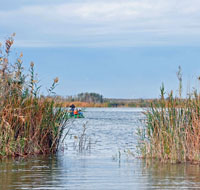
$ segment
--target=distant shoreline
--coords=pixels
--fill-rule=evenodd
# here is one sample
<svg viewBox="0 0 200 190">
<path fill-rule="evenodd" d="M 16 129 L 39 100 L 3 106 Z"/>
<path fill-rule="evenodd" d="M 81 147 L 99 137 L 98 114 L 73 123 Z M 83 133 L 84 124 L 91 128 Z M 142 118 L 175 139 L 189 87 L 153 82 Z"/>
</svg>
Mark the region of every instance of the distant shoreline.
<svg viewBox="0 0 200 190">
<path fill-rule="evenodd" d="M 104 98 L 103 95 L 97 93 L 91 92 L 87 92 L 83 93 L 80 93 L 76 95 L 72 96 L 62 97 L 63 96 L 45 97 L 50 99 L 54 98 L 57 102 L 58 103 L 62 104 L 64 107 L 68 107 L 72 104 L 73 104 L 77 107 L 149 107 L 153 104 L 151 103 L 158 103 L 158 99 L 141 99 L 143 98 L 136 99 L 132 99 L 112 98 Z"/>
<path fill-rule="evenodd" d="M 150 107 L 152 103 L 154 103 L 158 101 L 157 99 L 132 99 L 134 100 L 128 99 L 105 99 L 107 100 L 101 103 L 90 102 L 72 101 L 66 101 L 60 102 L 64 107 L 68 107 L 72 104 L 73 104 L 77 107 L 134 107 L 138 108 L 143 107 Z"/>
</svg>

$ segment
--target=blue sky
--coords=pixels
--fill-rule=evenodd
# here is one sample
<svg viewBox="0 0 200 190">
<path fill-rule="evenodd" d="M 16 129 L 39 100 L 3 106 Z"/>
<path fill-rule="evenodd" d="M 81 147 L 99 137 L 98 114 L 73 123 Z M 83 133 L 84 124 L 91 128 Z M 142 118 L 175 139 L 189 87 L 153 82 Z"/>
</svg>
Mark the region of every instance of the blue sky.
<svg viewBox="0 0 200 190">
<path fill-rule="evenodd" d="M 11 33 L 16 32 L 15 44 L 14 51 L 19 52 L 23 51 L 24 55 L 24 63 L 27 69 L 30 61 L 34 61 L 41 85 L 48 87 L 53 79 L 58 76 L 60 81 L 56 91 L 60 96 L 73 95 L 83 91 L 102 93 L 104 97 L 125 98 L 152 98 L 159 97 L 159 88 L 164 81 L 167 93 L 172 89 L 177 93 L 178 81 L 177 83 L 176 74 L 179 64 L 182 68 L 183 72 L 184 94 L 189 87 L 199 87 L 197 79 L 200 73 L 200 0 L 131 0 L 70 0 L 66 1 L 62 0 L 28 0 L 22 0 L 14 1 L 9 0 L 1 2 L 0 13 L 0 41 L 3 42 Z M 45 88 L 43 87 L 40 92 L 45 93 Z"/>
</svg>

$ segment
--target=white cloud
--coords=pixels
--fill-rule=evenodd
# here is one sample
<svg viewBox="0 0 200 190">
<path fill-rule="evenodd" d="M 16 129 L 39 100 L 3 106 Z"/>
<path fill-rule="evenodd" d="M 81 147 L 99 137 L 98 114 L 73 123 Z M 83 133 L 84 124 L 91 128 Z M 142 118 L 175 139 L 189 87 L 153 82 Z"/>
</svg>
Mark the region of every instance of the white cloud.
<svg viewBox="0 0 200 190">
<path fill-rule="evenodd" d="M 152 44 L 179 43 L 183 40 L 187 43 L 193 43 L 196 41 L 200 42 L 200 27 L 199 23 L 200 13 L 200 0 L 184 0 L 180 1 L 176 0 L 115 0 L 106 1 L 102 0 L 89 0 L 84 2 L 82 1 L 57 4 L 50 4 L 22 5 L 16 9 L 0 11 L 0 24 L 2 27 L 4 33 L 9 32 L 16 32 L 20 39 L 23 45 L 46 45 L 50 46 L 53 44 L 64 46 L 75 44 L 76 45 L 93 45 L 97 44 L 112 45 L 120 45 L 124 44 L 131 45 L 136 45 L 140 44 L 147 45 Z"/>
</svg>

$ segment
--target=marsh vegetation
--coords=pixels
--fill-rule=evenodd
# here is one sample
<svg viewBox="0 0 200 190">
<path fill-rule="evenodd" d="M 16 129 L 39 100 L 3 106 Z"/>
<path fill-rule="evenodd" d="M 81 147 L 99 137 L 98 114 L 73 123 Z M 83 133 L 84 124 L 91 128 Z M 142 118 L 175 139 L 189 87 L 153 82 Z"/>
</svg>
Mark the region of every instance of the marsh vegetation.
<svg viewBox="0 0 200 190">
<path fill-rule="evenodd" d="M 48 154 L 57 152 L 59 142 L 67 120 L 65 111 L 57 104 L 53 98 L 50 100 L 46 98 L 42 98 L 39 93 L 40 88 L 36 79 L 34 69 L 34 63 L 30 64 L 29 74 L 25 76 L 22 64 L 22 53 L 14 62 L 10 55 L 11 47 L 14 42 L 14 34 L 6 40 L 5 45 L 1 45 L 0 56 L 0 157 L 10 156 L 14 157 L 19 156 L 23 156 L 35 154 Z M 55 87 L 58 81 L 56 77 L 48 91 L 49 95 L 53 93 Z"/>
<path fill-rule="evenodd" d="M 200 94 L 195 90 L 191 93 L 189 93 L 187 97 L 183 99 L 182 96 L 182 76 L 181 69 L 179 66 L 179 71 L 177 72 L 177 76 L 179 80 L 179 97 L 174 96 L 173 91 L 169 94 L 168 98 L 165 98 L 165 93 L 164 84 L 160 89 L 161 93 L 159 102 L 155 104 L 152 103 L 150 108 L 145 112 L 146 118 L 146 122 L 143 128 L 139 132 L 141 139 L 140 145 L 139 147 L 143 158 L 151 158 L 159 160 L 163 162 L 168 162 L 177 163 L 186 162 L 199 163 L 200 159 Z"/>
</svg>

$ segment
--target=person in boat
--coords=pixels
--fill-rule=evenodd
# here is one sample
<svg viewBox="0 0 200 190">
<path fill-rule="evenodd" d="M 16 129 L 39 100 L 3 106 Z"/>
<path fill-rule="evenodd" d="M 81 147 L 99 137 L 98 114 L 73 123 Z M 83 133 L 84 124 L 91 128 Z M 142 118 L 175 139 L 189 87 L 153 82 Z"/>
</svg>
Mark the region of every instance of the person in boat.
<svg viewBox="0 0 200 190">
<path fill-rule="evenodd" d="M 74 111 L 74 115 L 77 116 L 78 115 L 78 111 L 77 107 Z"/>
<path fill-rule="evenodd" d="M 73 104 L 69 106 L 71 107 L 70 108 L 74 110 L 75 109 L 75 105 Z"/>
<path fill-rule="evenodd" d="M 74 116 L 75 105 L 73 104 L 71 105 L 70 106 L 70 111 L 69 109 L 70 116 Z"/>
<path fill-rule="evenodd" d="M 78 110 L 78 113 L 81 118 L 82 116 L 83 118 L 83 113 L 80 107 Z"/>
</svg>

